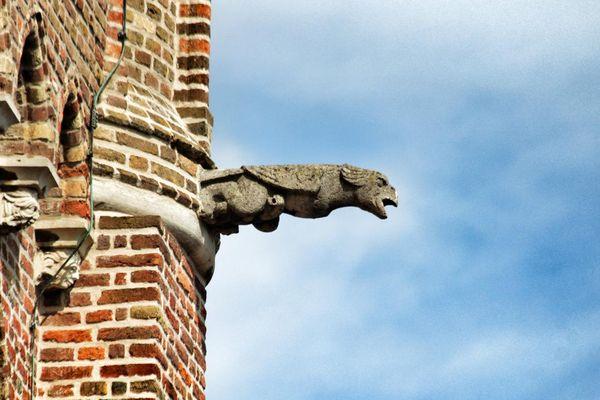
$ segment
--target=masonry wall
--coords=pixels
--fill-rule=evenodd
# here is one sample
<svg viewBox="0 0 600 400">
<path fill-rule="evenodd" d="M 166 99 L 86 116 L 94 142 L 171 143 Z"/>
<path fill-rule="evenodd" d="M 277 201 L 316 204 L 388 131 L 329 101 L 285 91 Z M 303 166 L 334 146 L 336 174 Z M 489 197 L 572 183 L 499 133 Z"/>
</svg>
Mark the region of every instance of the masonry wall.
<svg viewBox="0 0 600 400">
<path fill-rule="evenodd" d="M 29 325 L 31 321 L 35 291 L 33 283 L 33 256 L 35 252 L 35 243 L 33 239 L 33 229 L 30 228 L 21 232 L 0 236 L 0 297 L 2 318 L 0 338 L 2 359 L 0 363 L 1 368 L 0 381 L 0 399 L 30 399 L 29 385 L 31 376 L 30 359 L 30 342 Z"/>
<path fill-rule="evenodd" d="M 204 399 L 205 377 L 205 283 L 195 273 L 186 256 L 174 238 L 164 227 L 158 217 L 112 217 L 104 216 L 99 218 L 96 242 L 84 263 L 85 269 L 71 292 L 48 297 L 42 311 L 44 315 L 40 331 L 40 348 L 38 366 L 38 398 L 73 398 L 158 399 Z"/>
<path fill-rule="evenodd" d="M 60 186 L 41 194 L 41 218 L 71 216 L 89 220 L 91 213 L 91 182 L 94 176 L 108 178 L 167 197 L 195 211 L 199 210 L 198 177 L 204 169 L 215 168 L 209 154 L 213 120 L 208 107 L 210 35 L 210 0 L 128 0 L 126 40 L 123 61 L 98 103 L 99 127 L 92 133 L 89 128 L 92 100 L 109 71 L 116 65 L 122 47 L 118 37 L 123 15 L 123 0 L 0 0 L 0 101 L 13 103 L 20 119 L 6 129 L 0 129 L 0 156 L 45 157 L 56 167 Z M 0 399 L 64 398 L 167 399 L 203 399 L 204 381 L 205 285 L 179 244 L 156 217 L 103 217 L 93 233 L 94 244 L 84 261 L 80 279 L 72 290 L 45 295 L 35 340 L 30 344 L 29 328 L 36 298 L 33 267 L 39 248 L 34 228 L 0 236 L 1 301 L 0 350 Z M 36 397 L 30 394 L 32 354 L 35 358 Z"/>
</svg>

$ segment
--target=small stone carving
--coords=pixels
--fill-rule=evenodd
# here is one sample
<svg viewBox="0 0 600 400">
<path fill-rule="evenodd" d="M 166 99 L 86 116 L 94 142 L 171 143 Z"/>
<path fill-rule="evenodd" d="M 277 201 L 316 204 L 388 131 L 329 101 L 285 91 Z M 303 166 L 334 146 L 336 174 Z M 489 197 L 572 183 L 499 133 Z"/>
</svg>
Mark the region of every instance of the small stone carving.
<svg viewBox="0 0 600 400">
<path fill-rule="evenodd" d="M 385 206 L 390 205 L 397 206 L 397 194 L 384 175 L 378 172 L 347 165 L 325 165 L 245 166 L 238 169 L 209 171 L 201 179 L 200 199 L 202 203 L 201 218 L 205 223 L 221 233 L 227 234 L 239 232 L 238 225 L 252 224 L 261 231 L 270 232 L 277 228 L 280 215 L 284 213 L 303 218 L 319 218 L 327 216 L 335 209 L 350 206 L 358 207 L 383 219 L 387 217 Z"/>
<path fill-rule="evenodd" d="M 72 252 L 71 248 L 66 250 L 55 250 L 38 253 L 38 257 L 36 265 L 36 285 L 44 284 L 47 285 L 47 289 L 66 289 L 72 286 L 79 278 L 79 270 L 82 261 L 78 251 L 71 257 L 59 273 L 60 268 Z"/>
<path fill-rule="evenodd" d="M 39 206 L 37 198 L 37 192 L 32 189 L 19 189 L 19 190 L 0 192 L 0 231 L 12 231 L 24 228 L 34 223 L 39 217 Z"/>
</svg>

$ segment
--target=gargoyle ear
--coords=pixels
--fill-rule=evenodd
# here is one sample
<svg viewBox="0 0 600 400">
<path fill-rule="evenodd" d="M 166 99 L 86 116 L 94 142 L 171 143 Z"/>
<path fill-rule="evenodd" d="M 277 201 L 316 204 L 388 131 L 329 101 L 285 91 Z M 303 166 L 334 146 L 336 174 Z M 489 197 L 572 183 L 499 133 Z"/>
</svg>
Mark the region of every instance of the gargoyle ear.
<svg viewBox="0 0 600 400">
<path fill-rule="evenodd" d="M 344 164 L 341 170 L 341 175 L 344 180 L 353 185 L 358 186 L 363 186 L 368 183 L 369 171 L 346 164 Z"/>
</svg>

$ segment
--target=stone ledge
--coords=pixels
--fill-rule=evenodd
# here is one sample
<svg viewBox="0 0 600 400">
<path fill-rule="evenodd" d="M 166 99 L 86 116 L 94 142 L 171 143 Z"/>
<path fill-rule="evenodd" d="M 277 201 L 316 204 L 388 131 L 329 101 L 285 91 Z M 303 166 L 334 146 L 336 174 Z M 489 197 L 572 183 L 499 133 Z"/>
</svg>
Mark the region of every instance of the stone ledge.
<svg viewBox="0 0 600 400">
<path fill-rule="evenodd" d="M 6 93 L 2 93 L 4 94 L 0 94 L 0 132 L 5 132 L 8 127 L 19 122 L 21 118 L 20 114 L 15 104 L 12 96 Z"/>
<path fill-rule="evenodd" d="M 109 217 L 101 216 L 99 224 L 100 229 L 130 229 L 146 227 L 164 227 L 172 233 L 190 258 L 199 274 L 208 282 L 214 270 L 215 256 L 219 242 L 219 235 L 212 232 L 201 222 L 195 212 L 171 199 L 145 190 L 110 179 L 96 176 L 94 180 L 94 202 L 96 211 L 110 211 L 125 214 L 121 217 Z"/>
<path fill-rule="evenodd" d="M 6 155 L 0 155 L 0 186 L 10 187 L 33 188 L 37 189 L 40 195 L 47 189 L 59 186 L 59 178 L 55 168 L 49 160 L 43 157 L 10 156 Z"/>
<path fill-rule="evenodd" d="M 81 238 L 85 233 L 89 227 L 89 220 L 75 216 L 42 216 L 33 226 L 36 233 L 36 239 L 37 245 L 41 248 L 75 248 Z M 85 254 L 93 242 L 90 235 L 80 249 L 80 253 Z"/>
</svg>

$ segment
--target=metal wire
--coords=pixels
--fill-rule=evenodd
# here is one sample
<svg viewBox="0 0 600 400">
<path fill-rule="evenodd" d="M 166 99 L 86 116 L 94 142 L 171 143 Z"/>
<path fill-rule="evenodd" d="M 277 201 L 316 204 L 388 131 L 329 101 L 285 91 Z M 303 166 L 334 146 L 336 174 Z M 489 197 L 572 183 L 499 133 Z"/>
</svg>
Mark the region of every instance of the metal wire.
<svg viewBox="0 0 600 400">
<path fill-rule="evenodd" d="M 31 361 L 30 388 L 31 398 L 35 399 L 35 383 L 36 379 L 35 360 L 35 340 L 37 325 L 37 315 L 39 303 L 50 284 L 62 271 L 73 257 L 78 253 L 81 247 L 91 234 L 95 226 L 95 218 L 93 196 L 93 151 L 94 131 L 97 127 L 98 123 L 97 105 L 102 94 L 110 82 L 112 78 L 120 66 L 124 57 L 126 37 L 126 22 L 127 0 L 123 0 L 123 8 L 122 29 L 118 34 L 118 41 L 121 42 L 121 50 L 117 62 L 105 79 L 94 96 L 90 113 L 90 122 L 89 126 L 90 136 L 87 160 L 89 172 L 90 183 L 89 190 L 90 212 L 90 222 L 88 228 L 79 240 L 74 250 L 65 260 L 53 276 L 42 283 L 35 300 L 32 315 L 32 321 L 30 325 L 30 349 Z"/>
</svg>

